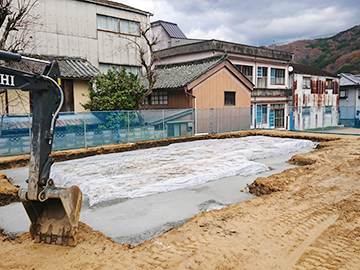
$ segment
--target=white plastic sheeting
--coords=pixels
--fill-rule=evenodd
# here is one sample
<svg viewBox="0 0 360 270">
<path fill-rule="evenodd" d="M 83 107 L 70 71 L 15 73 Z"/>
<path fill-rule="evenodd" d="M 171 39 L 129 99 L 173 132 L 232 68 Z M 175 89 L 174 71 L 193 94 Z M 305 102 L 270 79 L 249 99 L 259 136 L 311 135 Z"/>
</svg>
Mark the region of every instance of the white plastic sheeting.
<svg viewBox="0 0 360 270">
<path fill-rule="evenodd" d="M 153 194 L 174 190 L 204 183 L 226 177 L 237 175 L 245 175 L 255 174 L 269 169 L 266 165 L 251 160 L 268 158 L 297 151 L 303 147 L 316 146 L 313 142 L 306 140 L 254 136 L 241 138 L 205 140 L 173 144 L 168 146 L 120 153 L 96 156 L 56 163 L 52 167 L 51 176 L 57 185 L 63 185 L 67 186 L 76 185 L 80 187 L 83 193 L 89 197 L 90 206 L 100 202 L 120 198 L 131 198 L 147 196 Z"/>
</svg>

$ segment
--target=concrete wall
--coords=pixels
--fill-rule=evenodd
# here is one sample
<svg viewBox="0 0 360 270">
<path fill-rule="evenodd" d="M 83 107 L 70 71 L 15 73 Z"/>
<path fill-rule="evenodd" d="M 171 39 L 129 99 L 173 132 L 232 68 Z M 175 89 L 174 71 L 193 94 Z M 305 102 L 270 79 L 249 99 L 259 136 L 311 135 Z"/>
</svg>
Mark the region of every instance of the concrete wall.
<svg viewBox="0 0 360 270">
<path fill-rule="evenodd" d="M 139 22 L 142 29 L 146 29 L 150 25 L 149 18 L 146 14 L 114 7 L 110 7 L 103 4 L 97 4 L 90 1 L 72 0 L 39 0 L 29 16 L 39 17 L 34 25 L 31 29 L 29 34 L 32 38 L 30 43 L 24 53 L 46 55 L 77 57 L 85 58 L 95 66 L 99 68 L 99 63 L 141 67 L 139 56 L 138 47 L 133 43 L 136 42 L 147 51 L 147 46 L 142 38 L 138 36 L 120 34 L 99 30 L 97 30 L 97 14 Z M 9 112 L 14 113 L 30 113 L 28 93 L 21 93 L 22 99 L 12 101 L 14 96 L 18 94 L 14 92 L 8 93 L 9 107 Z M 74 84 L 74 109 L 76 113 L 85 109 L 79 104 L 87 101 L 87 81 L 78 81 L 75 77 Z M 5 112 L 4 106 L 0 104 L 0 112 Z"/>
<path fill-rule="evenodd" d="M 272 61 L 270 61 L 264 58 L 256 58 L 248 57 L 248 59 L 242 59 L 231 54 L 229 57 L 229 59 L 233 65 L 239 65 L 252 66 L 252 74 L 253 74 L 251 82 L 255 85 L 254 88 L 259 88 L 258 81 L 257 73 L 258 67 L 263 67 L 267 68 L 267 76 L 266 82 L 267 80 L 266 86 L 260 88 L 273 89 L 288 89 L 289 82 L 288 63 Z M 271 84 L 271 68 L 279 69 L 283 69 L 285 74 L 285 79 L 283 84 Z"/>
<path fill-rule="evenodd" d="M 153 47 L 155 51 L 163 49 L 168 48 L 168 43 L 171 42 L 171 38 L 169 36 L 160 24 L 156 24 L 151 27 L 152 35 L 152 40 L 157 40 L 157 44 Z"/>
<path fill-rule="evenodd" d="M 77 0 L 41 0 L 32 13 L 35 15 L 40 15 L 39 24 L 32 30 L 33 44 L 26 52 L 31 53 L 53 55 L 77 57 L 87 58 L 94 66 L 99 67 L 99 63 L 107 63 L 123 65 L 135 65 L 140 66 L 139 57 L 135 46 L 125 46 L 132 42 L 139 42 L 141 46 L 145 46 L 143 40 L 138 37 L 127 35 L 123 35 L 97 30 L 97 14 L 98 14 L 140 22 L 142 28 L 145 29 L 148 25 L 148 17 L 145 15 L 118 8 Z"/>
<path fill-rule="evenodd" d="M 85 104 L 89 99 L 88 94 L 89 81 L 85 80 L 74 80 L 74 110 L 76 113 L 81 112 L 85 110 L 81 104 Z"/>
</svg>

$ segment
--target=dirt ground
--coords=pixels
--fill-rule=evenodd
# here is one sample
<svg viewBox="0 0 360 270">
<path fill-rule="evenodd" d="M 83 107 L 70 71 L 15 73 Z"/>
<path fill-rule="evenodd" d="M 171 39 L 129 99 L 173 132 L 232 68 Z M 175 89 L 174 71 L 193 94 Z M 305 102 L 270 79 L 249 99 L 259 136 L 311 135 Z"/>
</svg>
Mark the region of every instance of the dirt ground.
<svg viewBox="0 0 360 270">
<path fill-rule="evenodd" d="M 95 231 L 81 222 L 79 226 L 78 244 L 75 248 L 33 243 L 28 232 L 11 238 L 0 235 L 0 269 L 285 269 L 360 269 L 360 137 L 341 135 L 328 135 L 274 131 L 253 131 L 240 133 L 230 136 L 263 135 L 313 139 L 321 142 L 316 150 L 310 153 L 296 155 L 289 161 L 300 166 L 266 178 L 258 178 L 249 187 L 250 191 L 261 196 L 241 203 L 231 205 L 223 209 L 199 213 L 182 226 L 168 231 L 162 235 L 134 247 L 116 244 L 100 232 Z M 74 152 L 67 152 L 69 157 L 74 156 Z M 2 181 L 1 186 L 8 181 Z"/>
</svg>

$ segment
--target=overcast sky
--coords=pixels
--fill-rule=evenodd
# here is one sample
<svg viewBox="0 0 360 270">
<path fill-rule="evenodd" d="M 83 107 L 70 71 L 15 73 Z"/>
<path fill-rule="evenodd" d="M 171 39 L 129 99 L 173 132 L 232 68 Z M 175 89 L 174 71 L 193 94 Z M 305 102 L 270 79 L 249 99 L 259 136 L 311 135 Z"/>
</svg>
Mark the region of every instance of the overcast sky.
<svg viewBox="0 0 360 270">
<path fill-rule="evenodd" d="M 275 44 L 280 45 L 303 39 L 310 39 L 328 37 L 347 29 L 360 24 L 360 0 L 113 0 L 133 7 L 153 13 L 151 21 L 161 20 L 176 23 L 188 38 L 209 39 L 216 39 L 254 46 L 263 46 Z"/>
</svg>

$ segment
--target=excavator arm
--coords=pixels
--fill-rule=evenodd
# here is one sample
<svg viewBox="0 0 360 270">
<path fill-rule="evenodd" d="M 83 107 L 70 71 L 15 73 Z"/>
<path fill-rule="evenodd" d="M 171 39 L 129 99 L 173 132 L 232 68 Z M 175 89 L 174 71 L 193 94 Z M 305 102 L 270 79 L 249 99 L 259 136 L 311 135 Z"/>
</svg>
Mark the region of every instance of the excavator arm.
<svg viewBox="0 0 360 270">
<path fill-rule="evenodd" d="M 0 89 L 19 89 L 23 91 L 31 91 L 33 95 L 32 127 L 30 153 L 28 187 L 19 191 L 20 198 L 31 221 L 30 234 L 36 242 L 55 243 L 61 245 L 76 246 L 76 234 L 81 207 L 82 199 L 82 194 L 80 190 L 76 185 L 69 188 L 55 186 L 54 181 L 49 177 L 51 166 L 54 161 L 50 156 L 52 147 L 56 120 L 63 103 L 63 93 L 60 85 L 61 83 L 59 65 L 56 61 L 47 61 L 25 57 L 15 53 L 0 51 L 0 59 L 7 61 L 29 61 L 44 64 L 44 68 L 42 73 L 31 73 L 15 69 L 0 65 Z"/>
</svg>

